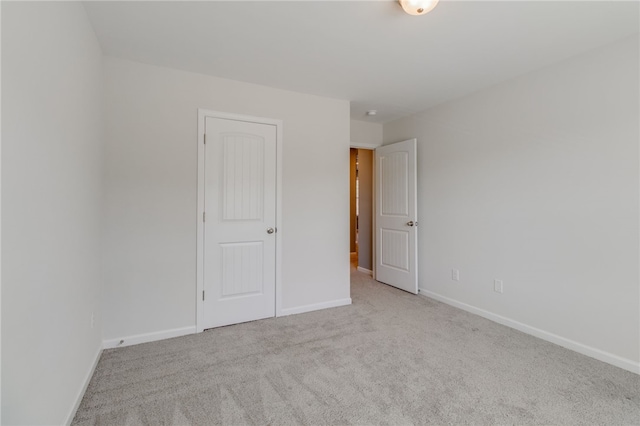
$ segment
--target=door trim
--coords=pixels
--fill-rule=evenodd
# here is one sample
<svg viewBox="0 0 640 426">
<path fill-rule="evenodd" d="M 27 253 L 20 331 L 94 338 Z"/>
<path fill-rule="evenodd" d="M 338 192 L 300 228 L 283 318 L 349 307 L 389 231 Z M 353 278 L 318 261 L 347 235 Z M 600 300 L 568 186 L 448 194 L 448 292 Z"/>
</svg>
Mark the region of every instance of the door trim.
<svg viewBox="0 0 640 426">
<path fill-rule="evenodd" d="M 350 148 L 363 149 L 365 149 L 375 151 L 375 149 L 380 147 L 383 145 L 381 144 L 370 144 L 364 143 L 350 142 Z"/>
<path fill-rule="evenodd" d="M 197 234 L 196 243 L 197 247 L 196 268 L 196 332 L 202 332 L 204 328 L 204 304 L 202 298 L 202 292 L 204 288 L 204 228 L 203 217 L 205 201 L 204 174 L 205 157 L 204 152 L 204 141 L 205 121 L 207 117 L 256 123 L 276 126 L 276 227 L 277 231 L 275 236 L 276 240 L 275 291 L 275 317 L 282 316 L 282 270 L 281 266 L 282 260 L 282 191 L 282 157 L 283 124 L 282 120 L 227 113 L 199 108 L 198 113 L 197 148 L 197 199 L 196 226 Z"/>
</svg>

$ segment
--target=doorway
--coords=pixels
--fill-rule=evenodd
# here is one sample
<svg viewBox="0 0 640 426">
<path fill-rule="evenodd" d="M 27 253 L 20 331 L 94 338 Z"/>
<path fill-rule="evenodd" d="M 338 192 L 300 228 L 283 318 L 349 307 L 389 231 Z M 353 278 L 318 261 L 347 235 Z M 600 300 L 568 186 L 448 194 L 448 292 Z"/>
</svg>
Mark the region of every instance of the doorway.
<svg viewBox="0 0 640 426">
<path fill-rule="evenodd" d="M 351 263 L 353 269 L 372 275 L 373 267 L 373 198 L 374 191 L 373 178 L 374 151 L 369 149 L 350 148 L 350 195 L 351 199 L 350 216 L 350 231 Z"/>
</svg>

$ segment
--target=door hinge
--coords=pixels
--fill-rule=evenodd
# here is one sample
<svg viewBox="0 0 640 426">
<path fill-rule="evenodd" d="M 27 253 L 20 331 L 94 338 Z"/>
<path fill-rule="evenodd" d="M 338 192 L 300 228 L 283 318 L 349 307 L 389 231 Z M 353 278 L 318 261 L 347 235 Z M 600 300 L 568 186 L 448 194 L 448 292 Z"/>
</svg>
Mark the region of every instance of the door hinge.
<svg viewBox="0 0 640 426">
<path fill-rule="evenodd" d="M 205 298 L 205 292 L 203 289 L 202 294 L 202 299 L 204 302 Z"/>
<path fill-rule="evenodd" d="M 206 134 L 204 134 L 204 143 L 206 146 Z"/>
<path fill-rule="evenodd" d="M 203 212 L 203 222 L 207 221 L 206 220 L 206 214 L 207 213 Z"/>
</svg>

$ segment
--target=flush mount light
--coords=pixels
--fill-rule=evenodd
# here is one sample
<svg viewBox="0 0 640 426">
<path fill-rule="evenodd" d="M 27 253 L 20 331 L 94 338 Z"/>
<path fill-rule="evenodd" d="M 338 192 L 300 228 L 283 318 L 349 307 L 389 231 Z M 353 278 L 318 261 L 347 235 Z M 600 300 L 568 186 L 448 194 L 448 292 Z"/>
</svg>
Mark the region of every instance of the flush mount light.
<svg viewBox="0 0 640 426">
<path fill-rule="evenodd" d="M 375 116 L 377 114 L 377 110 L 368 110 L 367 112 L 366 110 L 366 115 L 369 116 Z"/>
<path fill-rule="evenodd" d="M 414 16 L 423 15 L 429 12 L 435 8 L 439 0 L 398 0 L 401 6 L 405 12 L 409 14 Z"/>
</svg>

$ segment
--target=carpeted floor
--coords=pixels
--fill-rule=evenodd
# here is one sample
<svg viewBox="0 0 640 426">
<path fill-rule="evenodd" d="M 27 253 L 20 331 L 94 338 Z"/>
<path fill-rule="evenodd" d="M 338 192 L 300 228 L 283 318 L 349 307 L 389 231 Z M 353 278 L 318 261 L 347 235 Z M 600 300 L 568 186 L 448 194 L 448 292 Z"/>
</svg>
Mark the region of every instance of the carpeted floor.
<svg viewBox="0 0 640 426">
<path fill-rule="evenodd" d="M 619 425 L 640 424 L 640 377 L 449 306 L 377 283 L 362 273 L 352 271 L 352 305 L 288 317 L 258 321 L 211 330 L 204 333 L 152 343 L 104 351 L 73 424 L 129 425 L 292 424 L 317 425 L 342 424 L 586 424 Z"/>
</svg>

